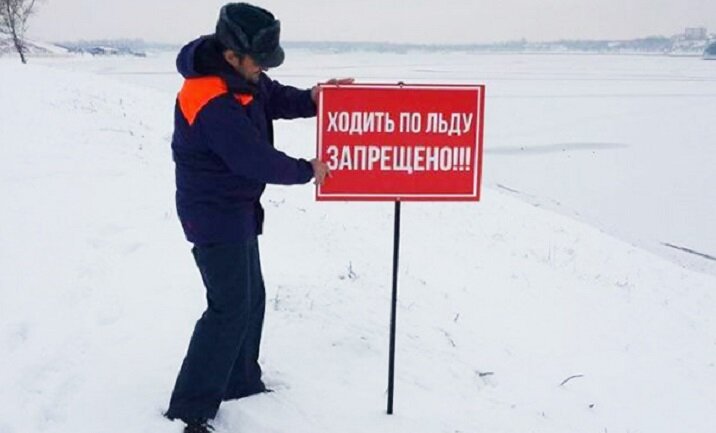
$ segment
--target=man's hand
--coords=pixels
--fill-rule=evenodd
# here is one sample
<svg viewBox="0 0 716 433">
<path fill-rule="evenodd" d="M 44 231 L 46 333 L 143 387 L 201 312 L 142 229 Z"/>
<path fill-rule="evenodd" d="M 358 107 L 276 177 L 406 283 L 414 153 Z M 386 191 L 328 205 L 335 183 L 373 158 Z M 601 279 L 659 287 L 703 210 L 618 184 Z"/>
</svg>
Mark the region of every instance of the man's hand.
<svg viewBox="0 0 716 433">
<path fill-rule="evenodd" d="M 347 84 L 351 84 L 355 81 L 354 78 L 346 78 L 338 79 L 334 78 L 329 80 L 324 84 L 342 85 Z M 311 96 L 315 104 L 317 104 L 320 87 L 317 85 L 311 89 Z"/>
<path fill-rule="evenodd" d="M 313 168 L 314 176 L 314 184 L 318 185 L 322 185 L 327 177 L 331 176 L 330 170 L 326 164 L 320 160 L 316 159 L 312 159 L 310 162 Z"/>
</svg>

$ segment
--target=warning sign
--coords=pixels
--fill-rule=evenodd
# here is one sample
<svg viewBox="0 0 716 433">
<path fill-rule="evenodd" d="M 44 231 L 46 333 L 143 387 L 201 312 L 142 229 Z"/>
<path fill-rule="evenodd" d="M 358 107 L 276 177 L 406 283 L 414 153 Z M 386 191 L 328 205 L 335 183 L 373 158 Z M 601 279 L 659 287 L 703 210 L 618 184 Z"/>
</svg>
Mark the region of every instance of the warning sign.
<svg viewBox="0 0 716 433">
<path fill-rule="evenodd" d="M 318 119 L 318 155 L 330 168 L 332 175 L 325 183 L 317 188 L 317 200 L 366 201 L 376 200 L 395 201 L 478 201 L 480 196 L 484 107 L 484 86 L 430 85 L 378 85 L 352 84 L 348 85 L 323 85 L 320 93 Z"/>
</svg>

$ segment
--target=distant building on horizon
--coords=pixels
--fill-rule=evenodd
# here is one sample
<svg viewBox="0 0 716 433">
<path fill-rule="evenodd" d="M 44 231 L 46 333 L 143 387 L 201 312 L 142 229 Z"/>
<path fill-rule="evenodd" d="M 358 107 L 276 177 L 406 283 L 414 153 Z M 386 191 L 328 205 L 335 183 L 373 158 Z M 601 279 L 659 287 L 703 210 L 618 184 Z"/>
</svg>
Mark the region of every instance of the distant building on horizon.
<svg viewBox="0 0 716 433">
<path fill-rule="evenodd" d="M 684 35 L 687 40 L 707 40 L 708 36 L 707 27 L 692 27 L 685 29 Z"/>
</svg>

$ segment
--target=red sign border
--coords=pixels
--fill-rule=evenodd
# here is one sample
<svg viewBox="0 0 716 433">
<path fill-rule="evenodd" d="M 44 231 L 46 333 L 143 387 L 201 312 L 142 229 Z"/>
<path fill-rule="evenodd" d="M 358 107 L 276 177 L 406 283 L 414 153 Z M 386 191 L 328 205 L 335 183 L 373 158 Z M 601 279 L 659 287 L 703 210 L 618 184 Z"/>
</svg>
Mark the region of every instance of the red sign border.
<svg viewBox="0 0 716 433">
<path fill-rule="evenodd" d="M 368 202 L 385 201 L 450 201 L 457 202 L 476 201 L 480 200 L 482 177 L 484 118 L 485 92 L 485 85 L 437 84 L 408 84 L 400 83 L 396 84 L 378 83 L 361 83 L 359 84 L 319 84 L 320 88 L 360 88 L 383 89 L 423 89 L 430 88 L 447 90 L 452 89 L 475 90 L 479 93 L 477 102 L 479 126 L 476 136 L 477 141 L 476 146 L 476 178 L 473 193 L 468 195 L 462 194 L 352 194 L 326 194 L 321 192 L 321 185 L 317 186 L 315 190 L 315 201 L 364 201 Z M 322 154 L 322 139 L 321 134 L 323 118 L 322 114 L 323 104 L 323 92 L 319 92 L 319 100 L 317 104 L 317 116 L 316 129 L 317 133 L 316 148 L 316 154 L 319 159 Z"/>
</svg>

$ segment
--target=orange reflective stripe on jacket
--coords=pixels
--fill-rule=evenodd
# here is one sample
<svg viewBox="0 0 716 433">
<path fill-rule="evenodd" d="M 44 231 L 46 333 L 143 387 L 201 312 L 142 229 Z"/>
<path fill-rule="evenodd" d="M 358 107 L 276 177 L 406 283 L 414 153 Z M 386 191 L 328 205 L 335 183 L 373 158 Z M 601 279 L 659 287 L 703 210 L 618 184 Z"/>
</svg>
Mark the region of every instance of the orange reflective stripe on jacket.
<svg viewBox="0 0 716 433">
<path fill-rule="evenodd" d="M 228 88 L 224 81 L 219 77 L 213 76 L 187 79 L 178 95 L 178 102 L 182 113 L 189 125 L 193 125 L 199 113 L 211 100 L 228 92 Z M 253 96 L 249 94 L 236 94 L 234 96 L 244 107 L 253 101 Z"/>
</svg>

